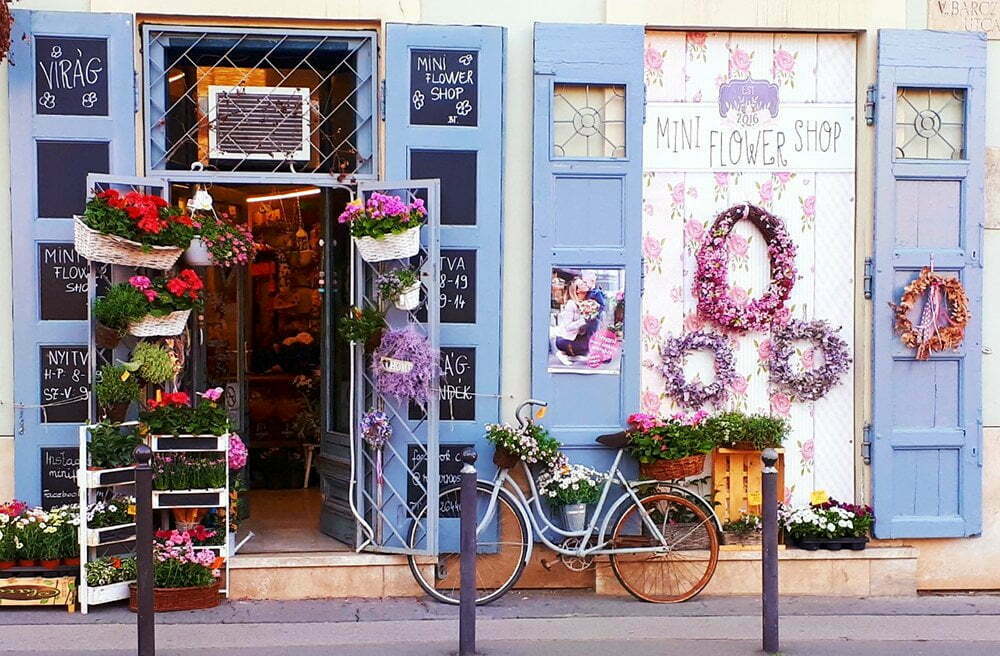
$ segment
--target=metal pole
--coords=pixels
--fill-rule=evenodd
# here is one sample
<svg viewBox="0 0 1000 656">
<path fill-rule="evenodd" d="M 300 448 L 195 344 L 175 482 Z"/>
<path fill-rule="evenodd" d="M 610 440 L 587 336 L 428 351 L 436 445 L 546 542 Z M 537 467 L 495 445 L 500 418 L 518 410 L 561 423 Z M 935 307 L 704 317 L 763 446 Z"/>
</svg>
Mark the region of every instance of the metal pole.
<svg viewBox="0 0 1000 656">
<path fill-rule="evenodd" d="M 762 452 L 762 525 L 762 642 L 763 652 L 776 654 L 779 650 L 779 580 L 778 559 L 777 470 L 778 453 L 769 447 Z"/>
<path fill-rule="evenodd" d="M 150 463 L 152 456 L 152 451 L 146 444 L 141 444 L 134 449 L 135 469 L 136 522 L 137 590 L 137 612 L 138 656 L 155 656 L 154 615 L 153 604 L 154 600 L 153 543 L 152 474 Z"/>
<path fill-rule="evenodd" d="M 461 460 L 464 464 L 461 469 L 460 516 L 461 550 L 460 561 L 460 606 L 459 629 L 459 656 L 473 656 L 476 652 L 475 624 L 476 620 L 476 558 L 477 542 L 476 538 L 477 510 L 476 490 L 477 472 L 474 466 L 478 456 L 474 448 L 466 448 L 461 455 Z"/>
</svg>

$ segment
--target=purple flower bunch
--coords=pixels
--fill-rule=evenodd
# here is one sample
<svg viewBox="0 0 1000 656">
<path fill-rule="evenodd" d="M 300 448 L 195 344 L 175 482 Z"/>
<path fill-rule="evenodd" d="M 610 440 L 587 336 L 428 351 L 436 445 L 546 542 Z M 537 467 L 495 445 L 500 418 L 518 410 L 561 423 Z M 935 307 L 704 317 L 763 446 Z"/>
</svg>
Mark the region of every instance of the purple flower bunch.
<svg viewBox="0 0 1000 656">
<path fill-rule="evenodd" d="M 730 342 L 725 336 L 706 331 L 698 331 L 675 338 L 666 338 L 660 346 L 662 363 L 656 367 L 665 380 L 665 392 L 678 403 L 688 408 L 699 409 L 708 402 L 719 406 L 727 397 L 729 387 L 736 376 L 735 359 Z M 714 355 L 715 380 L 707 385 L 693 382 L 686 382 L 684 376 L 684 361 L 686 353 L 699 350 L 712 351 Z"/>
<path fill-rule="evenodd" d="M 389 418 L 384 412 L 375 410 L 370 410 L 362 416 L 360 423 L 362 437 L 373 449 L 381 449 L 390 439 L 393 433 Z"/>
<path fill-rule="evenodd" d="M 723 328 L 741 333 L 762 331 L 787 320 L 787 311 L 783 306 L 789 297 L 797 274 L 794 261 L 796 249 L 782 221 L 765 210 L 750 204 L 733 206 L 717 216 L 696 256 L 696 269 L 694 287 L 699 314 Z M 728 269 L 729 251 L 727 243 L 734 224 L 745 219 L 752 221 L 762 233 L 766 241 L 770 260 L 771 283 L 760 297 L 745 302 L 732 297 L 728 283 Z"/>
<path fill-rule="evenodd" d="M 831 388 L 836 385 L 848 370 L 851 360 L 847 343 L 824 320 L 804 321 L 792 320 L 788 324 L 775 328 L 771 341 L 772 346 L 770 355 L 766 363 L 771 384 L 799 399 L 816 400 L 826 395 Z M 823 364 L 817 368 L 799 373 L 793 372 L 790 361 L 794 350 L 794 343 L 800 340 L 812 341 L 823 353 Z"/>
<path fill-rule="evenodd" d="M 359 198 L 349 202 L 338 218 L 338 223 L 350 223 L 352 236 L 357 237 L 366 236 L 376 238 L 389 234 L 399 233 L 420 225 L 427 213 L 424 201 L 419 198 L 408 204 L 399 197 L 373 192 L 366 202 Z"/>
<path fill-rule="evenodd" d="M 376 390 L 381 394 L 395 397 L 400 400 L 413 400 L 417 402 L 424 402 L 430 398 L 432 382 L 439 372 L 439 354 L 430 344 L 425 336 L 412 327 L 386 331 L 372 356 L 373 379 Z M 389 371 L 381 365 L 383 357 L 413 363 L 409 371 Z"/>
<path fill-rule="evenodd" d="M 228 462 L 230 470 L 237 471 L 241 469 L 246 465 L 248 457 L 248 451 L 244 443 L 238 434 L 232 432 L 229 437 L 229 443 Z"/>
</svg>

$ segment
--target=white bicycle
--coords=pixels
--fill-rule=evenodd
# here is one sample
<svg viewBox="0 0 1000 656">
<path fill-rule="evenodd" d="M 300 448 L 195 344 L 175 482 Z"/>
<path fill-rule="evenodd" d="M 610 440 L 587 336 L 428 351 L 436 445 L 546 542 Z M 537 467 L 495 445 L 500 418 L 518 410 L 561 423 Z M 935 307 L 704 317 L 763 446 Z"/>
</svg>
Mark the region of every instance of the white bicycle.
<svg viewBox="0 0 1000 656">
<path fill-rule="evenodd" d="M 477 481 L 477 557 L 476 562 L 477 604 L 485 604 L 500 598 L 516 584 L 531 556 L 534 538 L 558 554 L 565 567 L 578 572 L 594 566 L 596 556 L 607 556 L 612 570 L 623 587 L 640 600 L 658 603 L 673 603 L 688 600 L 703 590 L 715 572 L 722 526 L 706 498 L 671 481 L 628 481 L 619 469 L 628 435 L 623 432 L 598 437 L 598 442 L 617 451 L 598 500 L 593 509 L 587 526 L 581 531 L 567 531 L 552 523 L 545 511 L 530 468 L 521 461 L 519 471 L 501 467 L 492 481 Z M 456 605 L 459 599 L 460 559 L 458 540 L 460 486 L 440 491 L 439 555 L 432 567 L 415 555 L 409 558 L 410 569 L 419 584 L 429 595 L 442 602 Z M 419 506 L 409 529 L 410 547 L 421 548 L 426 539 L 426 504 Z M 544 401 L 527 400 L 518 407 L 515 415 L 522 430 L 532 421 L 521 414 L 532 406 L 548 406 Z M 623 489 L 616 497 L 610 494 L 613 485 Z M 530 493 L 526 495 L 522 486 L 526 481 Z"/>
</svg>

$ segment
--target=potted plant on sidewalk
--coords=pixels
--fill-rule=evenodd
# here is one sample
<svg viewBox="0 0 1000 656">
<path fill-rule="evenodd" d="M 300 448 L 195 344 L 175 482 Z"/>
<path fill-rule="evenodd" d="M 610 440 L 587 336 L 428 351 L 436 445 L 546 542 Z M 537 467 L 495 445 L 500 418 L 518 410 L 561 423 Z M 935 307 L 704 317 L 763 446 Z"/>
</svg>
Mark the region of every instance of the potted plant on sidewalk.
<svg viewBox="0 0 1000 656">
<path fill-rule="evenodd" d="M 220 570 L 225 560 L 208 549 L 196 549 L 188 532 L 172 532 L 168 538 L 157 537 L 154 541 L 154 612 L 161 612 L 210 608 L 217 606 L 220 600 L 219 589 Z M 138 603 L 137 587 L 133 582 L 129 587 L 129 609 L 136 612 Z"/>
<path fill-rule="evenodd" d="M 641 478 L 659 480 L 675 480 L 698 475 L 703 471 L 707 454 L 715 447 L 715 442 L 702 425 L 709 414 L 702 409 L 692 414 L 678 413 L 667 419 L 660 419 L 644 413 L 636 413 L 628 417 L 629 453 L 639 461 Z"/>
<path fill-rule="evenodd" d="M 95 386 L 95 396 L 102 413 L 111 423 L 120 423 L 124 421 L 131 403 L 139 399 L 140 395 L 140 387 L 137 378 L 122 365 L 104 365 L 99 371 L 98 381 Z"/>
<path fill-rule="evenodd" d="M 412 203 L 405 203 L 400 197 L 373 192 L 366 202 L 359 198 L 350 202 L 338 218 L 339 223 L 350 224 L 351 234 L 363 260 L 374 263 L 387 260 L 408 258 L 418 253 L 420 245 L 419 229 L 427 214 L 423 199 L 416 198 Z"/>
<path fill-rule="evenodd" d="M 122 336 L 128 332 L 129 324 L 140 319 L 148 312 L 148 300 L 139 290 L 127 283 L 123 282 L 114 285 L 102 296 L 95 299 L 93 306 L 93 315 L 96 322 L 95 329 L 95 341 L 98 347 L 111 349 L 118 345 Z"/>
<path fill-rule="evenodd" d="M 798 509 L 784 508 L 779 511 L 779 520 L 787 535 L 790 543 L 797 547 L 808 550 L 826 549 L 835 551 L 845 548 L 853 550 L 863 550 L 868 542 L 868 534 L 874 523 L 874 515 L 871 507 L 844 503 L 831 499 L 821 504 L 814 504 Z"/>
<path fill-rule="evenodd" d="M 560 510 L 565 528 L 570 531 L 583 531 L 586 525 L 587 506 L 598 501 L 605 478 L 603 474 L 591 468 L 577 464 L 565 464 L 540 474 L 537 480 L 539 495 L 547 500 L 550 505 Z"/>
</svg>

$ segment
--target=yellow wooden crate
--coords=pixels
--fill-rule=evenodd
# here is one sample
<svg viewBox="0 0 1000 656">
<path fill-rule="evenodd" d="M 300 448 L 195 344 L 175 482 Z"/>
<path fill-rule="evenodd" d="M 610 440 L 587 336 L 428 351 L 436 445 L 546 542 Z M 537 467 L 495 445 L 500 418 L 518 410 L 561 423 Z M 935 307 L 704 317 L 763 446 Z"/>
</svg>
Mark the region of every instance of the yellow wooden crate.
<svg viewBox="0 0 1000 656">
<path fill-rule="evenodd" d="M 760 514 L 761 474 L 762 465 L 760 451 L 724 448 L 717 448 L 712 455 L 713 488 L 716 512 L 723 522 L 739 519 L 741 512 Z M 779 449 L 777 491 L 780 500 L 784 486 L 784 464 L 783 451 Z"/>
</svg>

